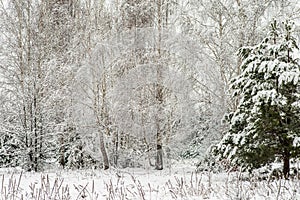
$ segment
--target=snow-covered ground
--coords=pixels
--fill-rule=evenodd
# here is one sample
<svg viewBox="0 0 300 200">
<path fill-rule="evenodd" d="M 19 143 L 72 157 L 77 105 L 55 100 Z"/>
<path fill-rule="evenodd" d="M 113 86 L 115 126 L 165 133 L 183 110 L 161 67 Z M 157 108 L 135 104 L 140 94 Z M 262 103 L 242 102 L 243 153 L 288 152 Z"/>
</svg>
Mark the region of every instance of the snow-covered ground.
<svg viewBox="0 0 300 200">
<path fill-rule="evenodd" d="M 128 199 L 132 200 L 181 199 L 191 200 L 212 199 L 220 200 L 231 199 L 237 199 L 241 200 L 248 199 L 283 199 L 300 199 L 300 180 L 277 180 L 269 181 L 267 180 L 259 181 L 254 178 L 250 180 L 244 175 L 238 172 L 214 174 L 209 172 L 195 173 L 195 169 L 184 164 L 160 171 L 136 169 L 111 169 L 106 171 L 100 170 L 64 171 L 50 171 L 43 173 L 39 173 L 23 172 L 17 169 L 0 169 L 0 198 L 4 200 L 9 199 L 91 199 L 101 199 L 115 200 Z M 243 181 L 237 177 L 244 179 Z"/>
</svg>

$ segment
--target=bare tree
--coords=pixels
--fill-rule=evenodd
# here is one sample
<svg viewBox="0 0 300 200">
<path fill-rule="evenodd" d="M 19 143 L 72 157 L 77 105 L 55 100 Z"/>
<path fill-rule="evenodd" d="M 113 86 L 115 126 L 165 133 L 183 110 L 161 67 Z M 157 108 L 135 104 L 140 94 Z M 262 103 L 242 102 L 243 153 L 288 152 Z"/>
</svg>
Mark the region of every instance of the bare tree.
<svg viewBox="0 0 300 200">
<path fill-rule="evenodd" d="M 66 111 L 70 104 L 71 99 L 70 90 L 70 85 L 72 78 L 72 69 L 66 66 L 71 63 L 65 55 L 68 50 L 68 45 L 71 37 L 67 37 L 70 32 L 69 26 L 63 25 L 57 20 L 67 20 L 69 24 L 71 22 L 67 15 L 51 16 L 53 9 L 60 13 L 64 8 L 49 9 L 50 4 L 37 1 L 27 1 L 12 1 L 2 2 L 1 7 L 3 39 L 4 43 L 7 48 L 1 52 L 2 56 L 8 61 L 1 63 L 1 72 L 4 78 L 3 85 L 7 97 L 10 97 L 7 103 L 6 111 L 13 120 L 5 122 L 5 132 L 13 136 L 12 140 L 18 141 L 19 157 L 19 165 L 30 170 L 38 171 L 42 169 L 47 158 L 52 157 L 52 153 L 57 148 L 56 144 L 50 142 L 57 132 L 57 127 L 66 123 Z M 12 109 L 17 109 L 15 113 Z"/>
</svg>

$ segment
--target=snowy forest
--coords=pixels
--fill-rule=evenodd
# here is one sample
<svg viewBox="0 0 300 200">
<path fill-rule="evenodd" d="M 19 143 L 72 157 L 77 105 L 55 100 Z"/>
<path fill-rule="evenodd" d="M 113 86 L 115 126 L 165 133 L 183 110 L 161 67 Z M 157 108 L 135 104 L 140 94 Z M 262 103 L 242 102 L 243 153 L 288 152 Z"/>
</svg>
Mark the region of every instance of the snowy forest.
<svg viewBox="0 0 300 200">
<path fill-rule="evenodd" d="M 299 49 L 300 29 L 300 2 L 296 0 L 0 0 L 0 168 L 25 170 L 23 172 L 44 172 L 48 170 L 79 170 L 146 169 L 161 173 L 181 163 L 186 163 L 200 171 L 219 172 L 253 172 L 257 169 L 274 165 L 280 165 L 277 177 L 288 179 L 298 170 L 294 166 L 300 156 L 300 53 Z"/>
</svg>

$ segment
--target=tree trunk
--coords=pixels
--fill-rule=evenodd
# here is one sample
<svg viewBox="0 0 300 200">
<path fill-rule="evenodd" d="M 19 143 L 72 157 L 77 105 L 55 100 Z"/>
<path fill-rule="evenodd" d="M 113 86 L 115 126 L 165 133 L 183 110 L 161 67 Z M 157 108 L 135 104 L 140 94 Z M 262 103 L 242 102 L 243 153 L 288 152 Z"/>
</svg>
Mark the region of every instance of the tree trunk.
<svg viewBox="0 0 300 200">
<path fill-rule="evenodd" d="M 156 93 L 157 91 L 156 96 L 158 107 L 156 121 L 156 129 L 157 127 L 156 134 L 156 156 L 155 169 L 160 170 L 164 169 L 163 168 L 163 158 L 162 145 L 163 147 L 162 137 L 163 137 L 161 128 L 162 120 L 162 118 L 161 120 L 163 114 L 162 110 L 163 98 L 163 90 L 161 85 L 159 84 L 157 84 Z M 158 74 L 159 82 L 161 79 L 161 72 L 159 68 L 158 70 Z"/>
<path fill-rule="evenodd" d="M 64 144 L 65 146 L 64 135 L 64 131 L 60 137 L 59 142 L 60 140 L 60 151 L 59 149 L 60 153 L 60 157 L 59 162 L 60 164 L 63 168 L 64 170 L 65 166 L 65 148 Z"/>
<path fill-rule="evenodd" d="M 288 179 L 289 178 L 290 164 L 290 153 L 287 151 L 285 151 L 283 157 L 283 174 L 285 179 Z"/>
<path fill-rule="evenodd" d="M 104 136 L 102 131 L 101 130 L 99 131 L 100 137 L 100 150 L 102 154 L 103 158 L 103 166 L 104 170 L 110 169 L 109 168 L 109 162 L 107 154 L 105 147 L 104 140 Z"/>
<path fill-rule="evenodd" d="M 33 100 L 34 101 L 33 104 L 34 108 L 33 109 L 33 124 L 34 140 L 34 171 L 37 172 L 38 170 L 39 159 L 37 158 L 39 158 L 38 151 L 38 136 L 37 119 L 37 99 L 35 94 Z M 34 88 L 36 87 L 34 82 Z"/>
<path fill-rule="evenodd" d="M 159 117 L 156 119 L 157 132 L 156 133 L 156 154 L 155 169 L 158 170 L 162 170 L 163 168 L 163 154 L 162 145 L 163 147 L 162 138 L 162 132 L 160 126 L 161 120 L 158 118 L 161 116 L 157 116 Z M 160 109 L 161 111 L 161 103 L 158 105 L 160 106 L 158 114 L 159 115 L 161 114 Z"/>
<path fill-rule="evenodd" d="M 155 169 L 160 170 L 164 169 L 163 168 L 163 163 L 162 140 L 161 119 L 163 102 L 164 96 L 163 98 L 162 78 L 162 73 L 161 64 L 158 64 L 157 69 L 157 77 L 156 94 L 156 98 L 158 106 L 156 124 L 157 128 L 156 137 L 156 156 Z M 157 9 L 158 19 L 158 42 L 157 47 L 158 55 L 158 59 L 160 62 L 161 54 L 161 46 L 162 34 L 161 36 L 162 30 L 162 19 L 161 10 L 162 4 L 161 0 L 157 0 L 157 5 L 158 11 Z"/>
<path fill-rule="evenodd" d="M 118 165 L 118 160 L 119 154 L 118 156 L 119 143 L 119 139 L 118 132 L 115 132 L 113 135 L 113 140 L 112 142 L 114 146 L 113 151 L 113 163 L 116 168 Z"/>
<path fill-rule="evenodd" d="M 157 150 L 156 158 L 155 169 L 158 170 L 162 170 L 163 168 L 163 157 L 162 144 L 157 144 L 157 148 L 156 152 Z"/>
</svg>

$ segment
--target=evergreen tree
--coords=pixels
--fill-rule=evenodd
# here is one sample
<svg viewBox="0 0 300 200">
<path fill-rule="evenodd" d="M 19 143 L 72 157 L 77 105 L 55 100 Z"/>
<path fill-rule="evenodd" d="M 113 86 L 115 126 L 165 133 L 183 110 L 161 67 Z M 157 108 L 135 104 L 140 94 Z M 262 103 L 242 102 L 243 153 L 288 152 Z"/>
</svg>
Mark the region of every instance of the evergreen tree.
<svg viewBox="0 0 300 200">
<path fill-rule="evenodd" d="M 240 102 L 236 111 L 228 115 L 228 119 L 230 124 L 230 129 L 218 146 L 216 151 L 223 157 L 229 158 L 234 163 L 249 169 L 257 168 L 272 162 L 279 157 L 283 162 L 283 173 L 286 179 L 288 177 L 290 167 L 289 163 L 291 158 L 295 158 L 299 156 L 299 150 L 297 143 L 300 135 L 299 110 L 299 62 L 295 57 L 295 53 L 298 49 L 295 37 L 293 37 L 293 23 L 287 21 L 281 24 L 274 20 L 271 24 L 271 30 L 267 37 L 259 44 L 253 47 L 245 47 L 240 49 L 239 53 L 243 61 L 241 65 L 241 75 L 232 80 L 232 87 L 235 97 L 240 97 Z"/>
</svg>

